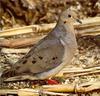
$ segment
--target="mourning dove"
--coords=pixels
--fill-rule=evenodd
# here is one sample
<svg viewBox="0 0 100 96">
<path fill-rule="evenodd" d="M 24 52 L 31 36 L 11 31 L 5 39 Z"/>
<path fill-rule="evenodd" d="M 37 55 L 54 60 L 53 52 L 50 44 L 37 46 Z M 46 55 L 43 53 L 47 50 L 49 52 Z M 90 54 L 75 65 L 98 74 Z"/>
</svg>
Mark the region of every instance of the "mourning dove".
<svg viewBox="0 0 100 96">
<path fill-rule="evenodd" d="M 55 27 L 47 36 L 42 39 L 35 45 L 32 48 L 26 55 L 17 62 L 9 69 L 3 72 L 2 76 L 0 77 L 7 79 L 4 81 L 9 81 L 24 80 L 31 79 L 29 80 L 40 79 L 46 79 L 55 75 L 56 74 L 67 65 L 69 65 L 72 59 L 77 48 L 77 45 L 73 23 L 75 20 L 78 21 L 76 14 L 72 10 L 68 9 L 64 11 L 63 11 L 59 17 L 59 19 L 56 26 Z"/>
</svg>

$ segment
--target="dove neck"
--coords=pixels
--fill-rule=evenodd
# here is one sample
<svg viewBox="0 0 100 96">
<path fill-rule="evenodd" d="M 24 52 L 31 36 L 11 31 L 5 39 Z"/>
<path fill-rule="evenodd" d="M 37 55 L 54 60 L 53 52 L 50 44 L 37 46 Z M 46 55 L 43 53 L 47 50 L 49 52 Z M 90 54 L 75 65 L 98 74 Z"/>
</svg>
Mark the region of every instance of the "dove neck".
<svg viewBox="0 0 100 96">
<path fill-rule="evenodd" d="M 75 37 L 75 32 L 74 27 L 72 22 L 67 22 L 64 24 L 65 23 L 61 20 L 59 20 L 56 26 L 57 30 L 58 29 L 60 30 L 57 32 L 61 32 L 64 36 L 66 33 L 67 36 L 73 38 L 73 39 L 77 37 Z"/>
<path fill-rule="evenodd" d="M 60 21 L 59 21 L 56 26 L 57 27 L 55 27 L 57 32 L 56 33 L 57 38 L 58 37 L 62 37 L 67 44 L 72 48 L 73 48 L 73 52 L 75 48 L 76 51 L 77 45 L 75 33 L 74 27 L 72 23 L 71 22 L 67 22 L 65 25 L 64 22 Z M 58 36 L 58 34 L 59 34 L 59 35 Z"/>
</svg>

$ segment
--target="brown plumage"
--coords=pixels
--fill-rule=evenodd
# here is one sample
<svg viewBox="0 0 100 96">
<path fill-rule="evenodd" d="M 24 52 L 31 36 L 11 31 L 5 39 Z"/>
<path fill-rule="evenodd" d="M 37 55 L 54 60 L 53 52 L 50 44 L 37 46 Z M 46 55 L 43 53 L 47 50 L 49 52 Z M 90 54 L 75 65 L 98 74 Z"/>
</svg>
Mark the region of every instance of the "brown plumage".
<svg viewBox="0 0 100 96">
<path fill-rule="evenodd" d="M 69 9 L 68 9 L 63 12 L 62 13 L 59 18 L 58 22 L 55 28 L 45 37 L 36 44 L 31 50 L 13 66 L 8 70 L 4 71 L 1 77 L 4 78 L 6 78 L 6 81 L 25 80 L 28 79 L 32 80 L 35 79 L 45 79 L 55 75 L 56 74 L 63 68 L 67 65 L 70 64 L 71 61 L 77 48 L 77 44 L 76 40 L 75 35 L 73 24 L 73 21 L 77 20 L 76 15 L 74 12 Z"/>
</svg>

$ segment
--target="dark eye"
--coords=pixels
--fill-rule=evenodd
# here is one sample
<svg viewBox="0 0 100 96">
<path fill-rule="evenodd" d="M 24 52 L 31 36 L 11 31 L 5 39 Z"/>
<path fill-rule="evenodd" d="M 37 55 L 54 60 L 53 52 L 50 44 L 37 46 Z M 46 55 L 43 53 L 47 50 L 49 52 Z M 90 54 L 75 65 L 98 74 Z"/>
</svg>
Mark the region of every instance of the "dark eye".
<svg viewBox="0 0 100 96">
<path fill-rule="evenodd" d="M 69 17 L 71 17 L 70 13 L 68 16 Z"/>
<path fill-rule="evenodd" d="M 66 22 L 67 21 L 64 21 L 64 25 Z"/>
</svg>

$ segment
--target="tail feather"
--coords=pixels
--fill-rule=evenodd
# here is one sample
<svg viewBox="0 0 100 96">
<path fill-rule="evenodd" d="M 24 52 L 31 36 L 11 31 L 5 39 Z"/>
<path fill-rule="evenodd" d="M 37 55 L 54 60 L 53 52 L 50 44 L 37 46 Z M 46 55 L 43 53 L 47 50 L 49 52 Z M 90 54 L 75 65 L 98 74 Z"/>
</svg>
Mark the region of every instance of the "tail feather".
<svg viewBox="0 0 100 96">
<path fill-rule="evenodd" d="M 15 70 L 7 69 L 9 70 L 5 70 L 1 75 L 1 78 L 7 78 L 15 76 L 16 74 Z"/>
</svg>

